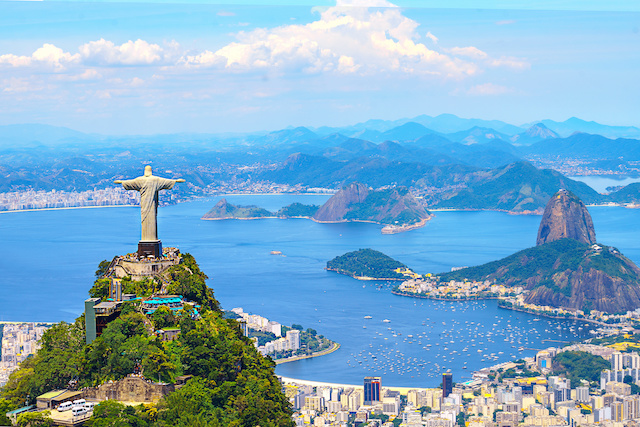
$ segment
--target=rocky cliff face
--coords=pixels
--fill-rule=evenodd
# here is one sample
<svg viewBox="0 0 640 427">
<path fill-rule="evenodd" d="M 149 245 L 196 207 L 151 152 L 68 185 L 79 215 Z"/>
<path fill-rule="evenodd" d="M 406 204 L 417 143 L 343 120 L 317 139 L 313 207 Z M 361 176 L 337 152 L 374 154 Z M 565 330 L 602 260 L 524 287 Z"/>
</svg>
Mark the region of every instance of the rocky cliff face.
<svg viewBox="0 0 640 427">
<path fill-rule="evenodd" d="M 540 224 L 536 246 L 519 252 L 503 259 L 479 266 L 440 275 L 441 279 L 446 281 L 463 279 L 496 281 L 507 286 L 521 286 L 528 291 L 524 302 L 531 304 L 582 310 L 595 310 L 613 313 L 631 311 L 640 307 L 640 268 L 614 248 L 597 243 L 591 216 L 580 199 L 570 192 L 562 190 L 552 196 L 546 207 Z"/>
<path fill-rule="evenodd" d="M 205 218 L 219 218 L 230 217 L 233 213 L 237 207 L 227 202 L 226 198 L 222 198 L 209 212 L 202 217 Z"/>
<path fill-rule="evenodd" d="M 339 191 L 326 202 L 316 213 L 312 218 L 321 222 L 336 222 L 345 220 L 345 216 L 349 211 L 352 205 L 355 204 L 364 202 L 370 192 L 369 188 L 366 185 L 358 183 L 353 183 Z"/>
<path fill-rule="evenodd" d="M 381 224 L 398 226 L 413 225 L 421 223 L 423 226 L 425 220 L 430 218 L 430 214 L 422 204 L 404 187 L 391 188 L 376 190 L 371 190 L 363 184 L 353 183 L 340 191 L 332 197 L 318 210 L 313 219 L 320 222 L 367 221 L 375 222 Z"/>
<path fill-rule="evenodd" d="M 558 240 L 564 238 L 570 238 L 586 244 L 594 244 L 596 240 L 592 219 L 586 207 L 579 198 L 569 191 L 564 190 L 560 190 L 552 196 L 545 209 L 539 228 L 536 245 L 540 245 Z"/>
<path fill-rule="evenodd" d="M 640 270 L 631 261 L 621 256 L 617 265 L 635 277 L 635 279 L 629 277 L 625 278 L 610 275 L 602 270 L 581 265 L 577 270 L 558 273 L 551 279 L 553 283 L 551 288 L 544 285 L 536 287 L 527 295 L 525 302 L 534 304 L 577 309 L 593 309 L 610 313 L 624 312 L 634 310 L 640 306 L 640 287 L 637 279 L 640 275 Z M 566 287 L 566 292 L 557 292 L 561 286 Z"/>
</svg>

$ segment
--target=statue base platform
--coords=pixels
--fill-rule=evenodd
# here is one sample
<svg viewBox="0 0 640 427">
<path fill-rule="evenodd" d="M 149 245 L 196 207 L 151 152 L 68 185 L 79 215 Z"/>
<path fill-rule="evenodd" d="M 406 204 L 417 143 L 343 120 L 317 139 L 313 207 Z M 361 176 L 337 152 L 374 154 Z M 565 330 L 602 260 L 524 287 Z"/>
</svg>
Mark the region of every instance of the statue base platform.
<svg viewBox="0 0 640 427">
<path fill-rule="evenodd" d="M 119 278 L 130 277 L 134 280 L 142 280 L 147 277 L 153 277 L 161 274 L 169 268 L 180 263 L 182 258 L 179 249 L 172 247 L 162 248 L 162 256 L 153 258 L 141 257 L 137 253 L 124 256 L 115 256 L 104 277 Z M 153 242 L 140 242 L 143 243 L 155 243 Z"/>
<path fill-rule="evenodd" d="M 146 258 L 150 256 L 154 258 L 161 258 L 163 252 L 162 248 L 162 244 L 160 240 L 156 241 L 140 241 L 138 245 L 138 258 Z"/>
</svg>

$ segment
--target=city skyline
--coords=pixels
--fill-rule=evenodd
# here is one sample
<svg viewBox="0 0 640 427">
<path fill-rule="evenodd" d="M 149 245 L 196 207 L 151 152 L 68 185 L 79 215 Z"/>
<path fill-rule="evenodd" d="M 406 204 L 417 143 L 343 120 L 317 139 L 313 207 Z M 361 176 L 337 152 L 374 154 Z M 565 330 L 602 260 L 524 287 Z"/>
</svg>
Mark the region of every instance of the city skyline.
<svg viewBox="0 0 640 427">
<path fill-rule="evenodd" d="M 379 0 L 372 2 L 355 1 L 323 2 L 293 6 L 273 2 L 228 5 L 211 2 L 195 4 L 135 3 L 44 2 L 1 2 L 0 80 L 1 124 L 41 123 L 106 134 L 145 134 L 179 132 L 236 132 L 270 130 L 292 126 L 342 126 L 374 118 L 387 119 L 449 113 L 468 118 L 497 119 L 518 125 L 544 119 L 563 121 L 573 116 L 613 125 L 639 125 L 635 73 L 640 63 L 638 8 L 623 2 L 564 2 L 549 4 L 486 2 L 474 7 L 461 0 L 444 9 L 433 2 L 406 1 L 393 3 Z"/>
</svg>

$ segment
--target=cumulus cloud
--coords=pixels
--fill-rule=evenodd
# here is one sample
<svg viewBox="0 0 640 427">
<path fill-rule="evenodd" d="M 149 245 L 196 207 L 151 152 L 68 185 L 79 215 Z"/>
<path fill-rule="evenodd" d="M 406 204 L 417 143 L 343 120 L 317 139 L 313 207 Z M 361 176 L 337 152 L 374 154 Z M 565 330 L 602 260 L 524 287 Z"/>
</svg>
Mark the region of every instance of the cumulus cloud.
<svg viewBox="0 0 640 427">
<path fill-rule="evenodd" d="M 139 39 L 134 42 L 130 40 L 122 45 L 116 45 L 111 41 L 101 39 L 96 41 L 92 41 L 79 47 L 79 53 L 85 63 L 99 65 L 149 65 L 161 62 L 164 57 L 164 53 L 163 48 L 156 44 L 152 44 L 146 41 Z"/>
<path fill-rule="evenodd" d="M 34 51 L 32 55 L 28 56 L 19 56 L 12 54 L 8 54 L 0 55 L 0 64 L 9 65 L 15 67 L 23 67 L 35 65 L 49 67 L 57 71 L 64 71 L 68 65 L 78 62 L 80 58 L 78 54 L 73 55 L 52 44 L 46 43 L 43 46 Z"/>
<path fill-rule="evenodd" d="M 86 80 L 99 78 L 96 71 L 93 75 L 86 69 L 104 67 L 157 67 L 161 70 L 187 68 L 195 69 L 206 68 L 234 73 L 259 72 L 360 75 L 393 74 L 420 76 L 435 76 L 457 80 L 473 76 L 490 67 L 506 67 L 519 70 L 528 68 L 529 64 L 522 59 L 511 57 L 492 58 L 489 54 L 474 46 L 449 47 L 430 32 L 418 31 L 419 23 L 403 15 L 402 9 L 385 0 L 337 0 L 336 6 L 313 9 L 319 13 L 319 18 L 305 25 L 295 24 L 237 32 L 235 41 L 216 49 L 186 52 L 177 42 L 158 44 L 140 39 L 119 44 L 103 38 L 82 44 L 75 53 L 66 52 L 52 44 L 45 44 L 30 55 L 20 56 L 9 53 L 0 56 L 0 66 L 25 67 L 44 65 L 57 72 L 65 72 L 72 64 L 78 67 L 69 72 L 68 80 Z M 225 11 L 219 11 L 220 16 L 232 16 Z"/>
<path fill-rule="evenodd" d="M 399 8 L 384 0 L 339 0 L 336 6 L 323 9 L 320 14 L 320 18 L 306 25 L 289 25 L 268 29 L 258 29 L 237 34 L 238 40 L 215 51 L 208 51 L 183 57 L 182 64 L 193 67 L 220 67 L 237 72 L 272 69 L 282 71 L 300 71 L 305 73 L 336 72 L 346 74 L 371 74 L 381 72 L 395 72 L 426 75 L 430 74 L 457 78 L 475 74 L 478 70 L 477 65 L 463 56 L 437 51 L 420 42 L 420 36 L 417 30 L 419 23 L 404 16 Z M 439 39 L 429 32 L 426 38 L 435 43 Z"/>
</svg>

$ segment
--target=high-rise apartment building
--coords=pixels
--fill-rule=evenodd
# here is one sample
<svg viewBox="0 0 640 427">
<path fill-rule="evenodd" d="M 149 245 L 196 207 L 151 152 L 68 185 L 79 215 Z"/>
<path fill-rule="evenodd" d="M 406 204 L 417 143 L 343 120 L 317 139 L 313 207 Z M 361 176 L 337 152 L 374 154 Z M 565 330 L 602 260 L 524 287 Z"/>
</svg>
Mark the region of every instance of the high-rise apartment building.
<svg viewBox="0 0 640 427">
<path fill-rule="evenodd" d="M 453 383 L 452 374 L 450 373 L 444 373 L 443 376 L 442 386 L 443 390 L 443 398 L 445 398 L 449 396 L 452 392 L 453 388 Z"/>
<path fill-rule="evenodd" d="M 364 405 L 374 405 L 382 401 L 381 388 L 381 377 L 376 377 L 368 376 L 364 378 Z"/>
</svg>

